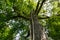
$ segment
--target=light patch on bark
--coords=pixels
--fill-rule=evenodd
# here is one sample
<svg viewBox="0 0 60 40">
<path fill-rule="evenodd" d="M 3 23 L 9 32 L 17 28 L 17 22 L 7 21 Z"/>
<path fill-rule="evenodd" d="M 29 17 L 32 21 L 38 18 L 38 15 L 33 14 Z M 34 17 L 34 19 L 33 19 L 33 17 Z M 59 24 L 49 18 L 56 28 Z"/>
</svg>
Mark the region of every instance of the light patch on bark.
<svg viewBox="0 0 60 40">
<path fill-rule="evenodd" d="M 44 27 L 43 29 L 41 39 L 42 40 L 48 40 L 48 38 L 46 37 L 48 37 L 46 32 L 44 31 L 46 31 Z"/>
</svg>

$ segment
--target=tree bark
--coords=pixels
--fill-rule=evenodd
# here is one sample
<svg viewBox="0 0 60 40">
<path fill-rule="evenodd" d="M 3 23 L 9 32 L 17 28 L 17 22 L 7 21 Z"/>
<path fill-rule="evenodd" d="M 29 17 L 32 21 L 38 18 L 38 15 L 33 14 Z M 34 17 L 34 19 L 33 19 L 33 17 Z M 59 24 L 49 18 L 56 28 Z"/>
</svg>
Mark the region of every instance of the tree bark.
<svg viewBox="0 0 60 40">
<path fill-rule="evenodd" d="M 31 22 L 30 32 L 31 40 L 33 40 L 33 28 L 34 26 L 33 17 L 32 13 L 33 15 L 33 10 L 30 14 L 30 24 Z"/>
<path fill-rule="evenodd" d="M 31 16 L 31 22 L 30 20 L 31 24 L 31 30 L 30 28 L 31 32 L 30 34 L 31 36 L 31 40 L 47 40 L 47 38 L 45 32 L 45 31 L 41 25 L 41 23 L 40 25 L 36 14 L 33 14 L 36 12 L 32 11 Z"/>
</svg>

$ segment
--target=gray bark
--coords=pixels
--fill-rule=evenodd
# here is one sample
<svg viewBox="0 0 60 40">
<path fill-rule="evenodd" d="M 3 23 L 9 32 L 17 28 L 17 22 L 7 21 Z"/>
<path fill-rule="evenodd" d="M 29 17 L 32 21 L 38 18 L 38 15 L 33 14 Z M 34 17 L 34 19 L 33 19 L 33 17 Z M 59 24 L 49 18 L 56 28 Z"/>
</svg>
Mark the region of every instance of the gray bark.
<svg viewBox="0 0 60 40">
<path fill-rule="evenodd" d="M 46 36 L 44 28 L 40 25 L 38 20 L 37 15 L 34 14 L 34 11 L 32 11 L 31 16 L 31 31 L 30 36 L 31 34 L 31 40 L 47 40 L 47 36 Z"/>
</svg>

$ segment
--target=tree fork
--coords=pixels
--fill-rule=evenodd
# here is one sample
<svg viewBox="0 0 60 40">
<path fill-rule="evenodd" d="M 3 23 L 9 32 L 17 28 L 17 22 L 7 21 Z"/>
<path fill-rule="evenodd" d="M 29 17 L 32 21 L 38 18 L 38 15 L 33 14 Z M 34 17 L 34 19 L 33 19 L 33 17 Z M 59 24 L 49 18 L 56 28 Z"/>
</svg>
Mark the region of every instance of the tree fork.
<svg viewBox="0 0 60 40">
<path fill-rule="evenodd" d="M 43 28 L 39 23 L 37 15 L 41 9 L 42 6 L 45 1 L 46 0 L 43 0 L 40 7 L 39 8 L 39 9 L 34 10 L 36 11 L 33 10 L 31 14 L 31 30 L 32 28 L 31 33 L 34 35 L 30 36 L 34 38 L 32 39 L 30 40 L 47 40 L 45 35 L 45 39 L 43 36 Z M 39 4 L 39 0 L 37 6 L 36 8 L 38 8 Z"/>
</svg>

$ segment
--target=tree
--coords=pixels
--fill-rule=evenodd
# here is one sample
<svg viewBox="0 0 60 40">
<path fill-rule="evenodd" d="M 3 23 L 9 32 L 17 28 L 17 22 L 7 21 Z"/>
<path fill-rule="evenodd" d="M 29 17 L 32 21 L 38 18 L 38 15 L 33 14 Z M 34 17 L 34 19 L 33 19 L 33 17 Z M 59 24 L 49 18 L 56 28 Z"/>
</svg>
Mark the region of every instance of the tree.
<svg viewBox="0 0 60 40">
<path fill-rule="evenodd" d="M 58 23 L 59 21 L 60 9 L 60 5 L 59 7 L 60 2 L 57 0 L 52 1 L 54 0 L 38 0 L 38 2 L 37 2 L 34 0 L 0 0 L 0 35 L 1 33 L 0 38 L 2 40 L 13 40 L 14 39 L 15 40 L 16 33 L 17 34 L 21 36 L 20 39 L 21 40 L 27 40 L 29 39 L 25 37 L 25 36 L 29 30 L 31 31 L 30 36 L 31 34 L 31 40 L 48 40 L 48 38 L 51 37 L 55 40 L 59 40 L 59 34 L 60 36 L 59 31 L 60 30 L 56 31 L 58 29 L 59 29 L 59 23 Z M 45 28 L 47 27 L 49 31 L 49 36 L 48 34 L 49 37 L 47 38 L 47 34 L 44 32 L 46 32 Z M 28 26 L 30 26 L 31 25 L 30 29 Z M 56 21 L 58 24 L 55 23 Z M 58 28 L 57 27 L 58 25 Z M 52 33 L 53 32 L 55 33 Z"/>
</svg>

